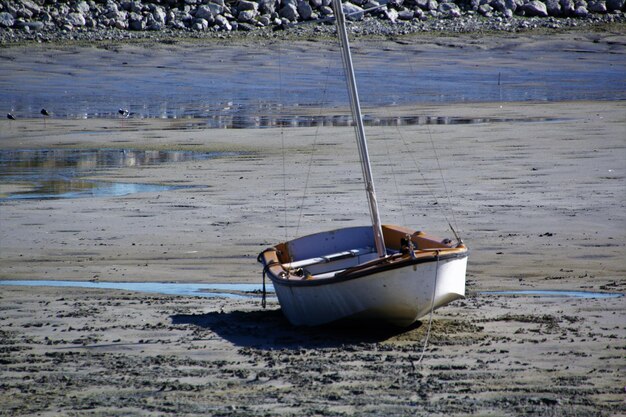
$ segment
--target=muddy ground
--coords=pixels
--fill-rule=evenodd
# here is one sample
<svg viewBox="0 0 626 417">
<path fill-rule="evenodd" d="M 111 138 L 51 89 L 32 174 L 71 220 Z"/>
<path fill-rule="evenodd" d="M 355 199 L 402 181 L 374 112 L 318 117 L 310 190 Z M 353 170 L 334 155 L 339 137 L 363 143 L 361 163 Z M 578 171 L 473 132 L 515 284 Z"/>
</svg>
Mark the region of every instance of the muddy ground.
<svg viewBox="0 0 626 417">
<path fill-rule="evenodd" d="M 257 300 L 231 301 L 92 290 L 2 288 L 2 415 L 277 415 L 286 416 L 317 415 L 499 415 L 592 416 L 623 415 L 624 300 L 620 299 L 588 300 L 549 298 L 473 296 L 442 309 L 434 316 L 424 357 L 420 360 L 429 323 L 427 319 L 409 329 L 334 327 L 298 330 L 289 325 L 273 302 L 263 311 Z"/>
</svg>

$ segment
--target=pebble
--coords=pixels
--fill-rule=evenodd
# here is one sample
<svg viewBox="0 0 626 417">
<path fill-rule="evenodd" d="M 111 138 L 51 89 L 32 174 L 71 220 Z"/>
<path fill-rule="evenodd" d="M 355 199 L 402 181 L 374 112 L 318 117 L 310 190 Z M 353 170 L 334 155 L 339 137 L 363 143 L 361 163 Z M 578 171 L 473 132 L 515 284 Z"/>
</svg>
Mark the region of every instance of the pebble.
<svg viewBox="0 0 626 417">
<path fill-rule="evenodd" d="M 274 31 L 293 27 L 296 23 L 324 18 L 333 14 L 330 0 L 240 0 L 234 3 L 221 0 L 135 0 L 79 1 L 70 3 L 59 0 L 0 0 L 0 44 L 28 41 L 59 41 L 71 39 L 88 41 L 129 39 L 131 30 L 141 38 L 164 37 L 213 37 L 236 36 L 233 32 L 246 33 L 246 36 L 266 36 Z M 352 35 L 395 35 L 419 32 L 442 31 L 454 33 L 477 31 L 506 31 L 513 32 L 530 28 L 550 28 L 557 29 L 604 23 L 626 23 L 626 0 L 433 0 L 391 1 L 380 9 L 370 10 L 380 4 L 377 0 L 349 0 L 342 4 L 347 17 L 352 21 Z M 333 34 L 333 25 L 297 25 L 297 36 L 308 36 L 321 33 Z"/>
</svg>

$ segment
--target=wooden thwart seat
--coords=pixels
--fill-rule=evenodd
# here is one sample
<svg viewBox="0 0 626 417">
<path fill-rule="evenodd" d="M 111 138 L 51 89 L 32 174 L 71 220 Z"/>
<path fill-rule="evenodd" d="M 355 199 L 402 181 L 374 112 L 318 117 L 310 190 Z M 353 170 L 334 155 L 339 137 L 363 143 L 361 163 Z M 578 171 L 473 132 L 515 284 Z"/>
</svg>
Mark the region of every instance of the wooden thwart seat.
<svg viewBox="0 0 626 417">
<path fill-rule="evenodd" d="M 369 254 L 374 253 L 374 248 L 370 247 L 366 247 L 364 248 L 359 248 L 326 255 L 283 264 L 284 269 L 295 269 L 308 267 L 314 265 L 328 263 Z"/>
</svg>

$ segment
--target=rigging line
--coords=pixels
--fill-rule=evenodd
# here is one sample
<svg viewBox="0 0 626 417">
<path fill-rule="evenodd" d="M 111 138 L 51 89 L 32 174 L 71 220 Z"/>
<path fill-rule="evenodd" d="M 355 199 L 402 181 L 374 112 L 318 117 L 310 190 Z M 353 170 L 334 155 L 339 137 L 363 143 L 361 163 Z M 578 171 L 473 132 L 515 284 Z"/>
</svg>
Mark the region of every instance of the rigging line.
<svg viewBox="0 0 626 417">
<path fill-rule="evenodd" d="M 458 226 L 456 220 L 454 207 L 453 207 L 449 193 L 447 189 L 447 186 L 440 163 L 432 135 L 429 127 L 428 130 L 429 136 L 434 155 L 436 160 L 438 169 L 442 182 L 442 183 L 447 200 L 449 209 L 451 213 L 454 225 L 454 229 L 450 224 L 446 215 L 445 216 L 445 211 L 443 212 L 447 222 L 450 227 L 457 238 L 457 240 L 460 240 L 457 235 Z"/>
<path fill-rule="evenodd" d="M 285 232 L 285 241 L 289 240 L 288 239 L 287 204 L 287 195 L 286 172 L 286 155 L 284 133 L 284 123 L 280 122 L 280 132 L 282 156 L 282 171 L 283 193 L 283 224 Z M 283 103 L 283 97 L 282 92 L 283 88 L 282 83 L 282 58 L 281 42 L 278 42 L 278 70 L 279 92 L 278 107 L 279 105 L 279 120 L 282 120 L 284 116 L 283 111 L 284 108 Z"/>
<path fill-rule="evenodd" d="M 428 183 L 428 182 L 418 163 L 414 153 L 410 148 L 407 142 L 398 125 L 396 123 L 396 129 L 398 136 L 411 159 L 415 168 L 420 176 L 424 185 L 428 191 L 431 197 L 435 200 L 435 204 L 439 205 L 438 199 L 436 195 Z M 444 211 L 443 214 L 447 221 Z"/>
<path fill-rule="evenodd" d="M 314 135 L 313 143 L 309 159 L 303 192 L 300 203 L 300 207 L 294 238 L 298 237 L 300 227 L 303 214 L 304 203 L 306 197 L 313 164 L 314 156 L 316 155 L 317 143 L 319 137 L 319 133 L 322 123 L 317 123 Z M 329 81 L 331 72 L 330 67 L 331 63 L 326 54 L 325 53 L 327 65 L 326 70 L 326 75 L 323 86 L 318 115 L 318 120 L 322 120 L 322 109 L 326 104 Z"/>
<path fill-rule="evenodd" d="M 456 229 L 458 230 L 455 214 L 447 188 L 447 186 L 443 174 L 432 136 L 432 133 L 427 121 L 426 126 L 433 151 L 436 159 L 437 165 L 444 189 L 445 194 L 448 202 L 448 206 L 453 218 L 454 227 L 452 227 L 444 209 L 440 206 L 437 198 L 433 191 L 428 184 L 423 174 L 419 169 L 419 167 L 412 153 L 409 149 L 399 129 L 398 125 L 395 126 L 403 142 L 406 149 L 408 150 L 412 157 L 415 165 L 429 192 L 434 199 L 439 208 L 445 220 L 455 236 L 457 240 L 461 241 L 457 234 Z M 405 55 L 408 64 L 410 68 L 411 73 L 415 74 L 416 72 L 413 66 L 413 62 Z"/>
<path fill-rule="evenodd" d="M 393 179 L 396 193 L 396 196 L 398 200 L 402 221 L 402 225 L 407 225 L 403 201 L 399 188 L 396 173 L 394 168 L 394 164 L 395 165 L 391 159 L 390 151 L 388 141 L 384 139 L 386 151 L 387 154 L 388 164 L 391 169 Z M 384 112 L 389 118 L 390 113 L 388 108 L 384 106 Z M 387 129 L 387 127 L 383 125 L 382 130 L 384 133 Z M 385 137 L 385 135 L 382 136 Z"/>
</svg>

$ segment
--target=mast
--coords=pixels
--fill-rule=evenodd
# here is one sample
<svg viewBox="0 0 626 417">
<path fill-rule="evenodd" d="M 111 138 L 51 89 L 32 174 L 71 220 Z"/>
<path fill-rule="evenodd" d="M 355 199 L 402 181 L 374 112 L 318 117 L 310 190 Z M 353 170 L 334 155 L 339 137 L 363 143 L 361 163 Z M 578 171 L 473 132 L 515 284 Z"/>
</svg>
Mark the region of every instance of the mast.
<svg viewBox="0 0 626 417">
<path fill-rule="evenodd" d="M 357 137 L 357 141 L 361 164 L 370 211 L 374 237 L 377 252 L 379 257 L 384 257 L 386 253 L 378 207 L 372 175 L 370 161 L 360 105 L 354 72 L 349 42 L 346 29 L 345 17 L 343 12 L 341 0 L 332 0 L 336 21 L 337 30 L 340 37 L 342 54 L 346 75 L 346 79 L 353 119 L 355 123 L 355 129 Z"/>
</svg>

